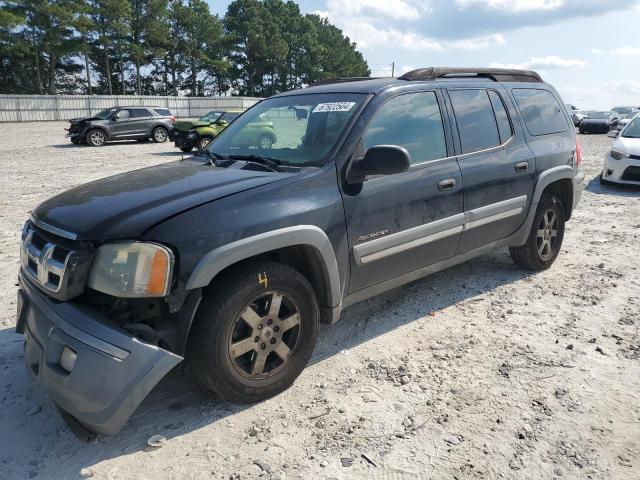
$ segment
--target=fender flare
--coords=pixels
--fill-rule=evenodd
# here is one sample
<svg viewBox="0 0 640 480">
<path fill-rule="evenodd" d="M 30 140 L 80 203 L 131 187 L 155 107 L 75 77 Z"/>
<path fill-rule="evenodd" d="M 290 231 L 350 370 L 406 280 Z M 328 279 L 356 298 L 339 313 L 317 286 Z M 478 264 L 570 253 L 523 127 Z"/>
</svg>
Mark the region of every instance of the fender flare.
<svg viewBox="0 0 640 480">
<path fill-rule="evenodd" d="M 281 248 L 295 246 L 309 246 L 313 248 L 320 258 L 327 287 L 327 297 L 330 303 L 329 307 L 338 307 L 342 300 L 339 271 L 335 254 L 332 244 L 323 230 L 313 225 L 299 225 L 266 232 L 230 243 L 211 250 L 201 258 L 192 272 L 186 284 L 186 290 L 206 287 L 213 279 L 217 275 L 227 267 L 246 259 Z"/>
<path fill-rule="evenodd" d="M 568 165 L 561 165 L 546 170 L 539 175 L 531 200 L 528 213 L 521 227 L 514 233 L 508 237 L 498 241 L 497 246 L 518 246 L 523 245 L 526 241 L 530 231 L 540 199 L 545 189 L 551 184 L 559 180 L 567 179 L 571 181 L 575 195 L 576 183 L 576 175 L 572 166 Z"/>
</svg>

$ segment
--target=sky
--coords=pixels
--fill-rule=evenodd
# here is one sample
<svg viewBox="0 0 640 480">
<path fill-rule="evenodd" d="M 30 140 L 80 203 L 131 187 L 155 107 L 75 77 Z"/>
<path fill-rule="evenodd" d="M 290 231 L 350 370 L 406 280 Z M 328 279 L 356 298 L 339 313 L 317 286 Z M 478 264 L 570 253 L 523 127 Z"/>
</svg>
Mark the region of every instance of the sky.
<svg viewBox="0 0 640 480">
<path fill-rule="evenodd" d="M 414 68 L 433 66 L 489 66 L 533 69 L 540 73 L 544 80 L 555 86 L 565 101 L 583 109 L 608 109 L 620 105 L 640 105 L 640 0 L 298 0 L 302 12 L 319 14 L 341 29 L 357 46 L 370 66 L 373 76 L 390 76 L 393 61 L 396 76 Z M 231 0 L 208 0 L 213 12 L 223 15 Z"/>
</svg>

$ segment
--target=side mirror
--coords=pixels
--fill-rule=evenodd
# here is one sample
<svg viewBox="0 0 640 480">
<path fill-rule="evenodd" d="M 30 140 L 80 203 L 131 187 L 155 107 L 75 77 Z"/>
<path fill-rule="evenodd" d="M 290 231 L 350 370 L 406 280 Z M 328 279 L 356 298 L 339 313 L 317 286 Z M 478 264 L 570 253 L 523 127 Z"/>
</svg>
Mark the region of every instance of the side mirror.
<svg viewBox="0 0 640 480">
<path fill-rule="evenodd" d="M 362 183 L 368 176 L 383 175 L 391 175 L 401 173 L 407 171 L 410 166 L 410 155 L 405 148 L 395 145 L 380 145 L 369 148 L 366 152 L 365 156 L 361 159 L 354 161 L 347 174 L 346 179 L 348 183 Z"/>
<path fill-rule="evenodd" d="M 608 132 L 607 136 L 611 138 L 616 138 L 619 136 L 620 132 L 621 131 L 616 130 L 612 130 Z"/>
</svg>

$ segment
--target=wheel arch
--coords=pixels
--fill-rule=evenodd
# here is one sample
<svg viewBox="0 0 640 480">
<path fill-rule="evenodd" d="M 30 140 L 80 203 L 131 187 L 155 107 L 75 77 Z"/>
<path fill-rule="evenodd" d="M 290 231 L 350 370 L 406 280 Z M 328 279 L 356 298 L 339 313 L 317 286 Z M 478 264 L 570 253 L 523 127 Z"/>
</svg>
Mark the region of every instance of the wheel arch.
<svg viewBox="0 0 640 480">
<path fill-rule="evenodd" d="M 111 136 L 108 131 L 104 126 L 96 125 L 89 125 L 84 131 L 80 137 L 86 141 L 86 138 L 89 132 L 93 130 L 99 130 L 103 132 L 106 138 L 106 140 L 110 140 Z"/>
<path fill-rule="evenodd" d="M 214 249 L 203 256 L 194 269 L 188 280 L 185 289 L 190 290 L 206 287 L 226 271 L 243 262 L 265 259 L 269 259 L 281 262 L 299 270 L 313 286 L 322 310 L 322 323 L 334 323 L 339 316 L 342 298 L 339 272 L 333 246 L 323 230 L 313 225 L 300 225 L 280 229 L 245 238 Z"/>
</svg>

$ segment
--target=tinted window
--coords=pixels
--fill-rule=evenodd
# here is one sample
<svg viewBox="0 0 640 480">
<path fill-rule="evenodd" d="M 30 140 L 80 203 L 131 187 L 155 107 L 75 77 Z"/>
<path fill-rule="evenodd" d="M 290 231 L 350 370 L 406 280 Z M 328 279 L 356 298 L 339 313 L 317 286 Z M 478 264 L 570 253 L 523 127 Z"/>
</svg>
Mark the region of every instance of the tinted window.
<svg viewBox="0 0 640 480">
<path fill-rule="evenodd" d="M 157 113 L 162 116 L 171 116 L 171 113 L 169 109 L 156 108 L 155 111 Z"/>
<path fill-rule="evenodd" d="M 129 110 L 120 110 L 117 115 L 117 118 L 120 119 L 126 119 L 130 118 L 130 114 Z"/>
<path fill-rule="evenodd" d="M 563 132 L 569 128 L 561 107 L 553 94 L 545 90 L 533 89 L 514 89 L 512 92 L 521 112 L 523 119 L 530 134 L 535 135 L 542 135 Z"/>
<path fill-rule="evenodd" d="M 493 109 L 486 90 L 454 90 L 449 93 L 452 102 L 462 146 L 462 152 L 466 154 L 501 145 Z"/>
<path fill-rule="evenodd" d="M 497 92 L 490 90 L 488 92 L 492 104 L 496 119 L 499 132 L 500 138 L 502 144 L 506 143 L 511 137 L 513 135 L 512 128 L 507 111 L 502 98 Z"/>
<path fill-rule="evenodd" d="M 410 154 L 412 164 L 447 157 L 445 137 L 440 109 L 434 92 L 421 92 L 417 93 L 400 95 L 389 100 L 378 111 L 369 124 L 363 138 L 365 150 L 377 145 L 399 145 L 407 149 Z"/>
<path fill-rule="evenodd" d="M 240 112 L 226 112 L 221 116 L 220 120 L 224 120 L 228 122 L 230 122 L 236 118 L 240 115 Z"/>
<path fill-rule="evenodd" d="M 134 108 L 132 109 L 131 110 L 131 116 L 135 118 L 148 117 L 152 116 L 150 112 L 146 109 L 140 108 Z"/>
</svg>

